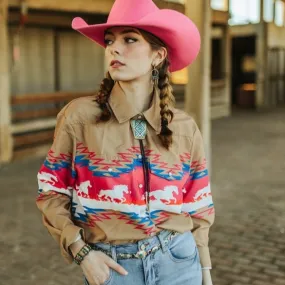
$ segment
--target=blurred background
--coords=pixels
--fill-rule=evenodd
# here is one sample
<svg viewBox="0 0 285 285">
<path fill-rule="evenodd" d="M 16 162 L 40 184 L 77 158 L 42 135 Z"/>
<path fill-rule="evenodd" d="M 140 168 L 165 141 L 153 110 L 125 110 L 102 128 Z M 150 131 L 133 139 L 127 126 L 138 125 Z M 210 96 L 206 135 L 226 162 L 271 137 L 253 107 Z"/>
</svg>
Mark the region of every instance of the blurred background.
<svg viewBox="0 0 285 285">
<path fill-rule="evenodd" d="M 191 67 L 172 74 L 171 78 L 178 107 L 192 114 L 196 120 L 203 134 L 209 162 L 214 200 L 216 207 L 216 222 L 211 231 L 210 244 L 213 264 L 212 277 L 215 285 L 285 285 L 285 70 L 285 0 L 156 0 L 156 4 L 161 8 L 170 8 L 186 14 L 195 22 L 201 32 L 202 46 L 199 57 Z M 68 285 L 83 284 L 80 267 L 66 265 L 60 255 L 59 249 L 42 225 L 40 215 L 35 205 L 37 190 L 36 174 L 51 144 L 57 114 L 64 105 L 74 98 L 91 95 L 97 90 L 106 70 L 103 49 L 72 30 L 71 21 L 76 16 L 81 16 L 90 24 L 105 22 L 114 1 L 108 0 L 0 0 L 0 210 L 0 285 Z"/>
</svg>

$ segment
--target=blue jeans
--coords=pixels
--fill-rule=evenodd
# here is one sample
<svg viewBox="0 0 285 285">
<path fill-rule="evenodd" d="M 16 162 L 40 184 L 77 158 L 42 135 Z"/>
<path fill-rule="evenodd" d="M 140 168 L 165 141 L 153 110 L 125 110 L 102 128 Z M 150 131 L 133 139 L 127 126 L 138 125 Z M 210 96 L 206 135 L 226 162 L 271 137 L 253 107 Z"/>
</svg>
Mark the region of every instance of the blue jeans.
<svg viewBox="0 0 285 285">
<path fill-rule="evenodd" d="M 110 275 L 108 279 L 103 285 L 190 285 L 202 285 L 202 272 L 198 250 L 193 236 L 190 231 L 183 234 L 179 234 L 177 235 L 165 245 L 165 241 L 170 234 L 168 230 L 164 230 L 157 235 L 157 236 L 140 241 L 139 242 L 113 246 L 109 244 L 100 243 L 96 243 L 96 246 L 104 250 L 111 252 L 113 259 L 128 271 L 129 275 L 125 276 L 121 275 L 112 269 L 110 269 Z M 141 259 L 118 259 L 116 254 L 123 253 L 135 254 L 143 248 L 147 251 L 156 246 L 160 246 L 160 250 L 150 254 Z M 84 284 L 89 285 L 86 279 Z"/>
</svg>

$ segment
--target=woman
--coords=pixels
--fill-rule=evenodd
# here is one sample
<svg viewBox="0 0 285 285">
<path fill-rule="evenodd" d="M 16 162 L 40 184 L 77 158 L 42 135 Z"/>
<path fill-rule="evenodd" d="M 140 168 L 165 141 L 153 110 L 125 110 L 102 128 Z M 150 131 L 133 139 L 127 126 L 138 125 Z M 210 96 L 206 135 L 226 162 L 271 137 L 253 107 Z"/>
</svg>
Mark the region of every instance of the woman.
<svg viewBox="0 0 285 285">
<path fill-rule="evenodd" d="M 193 62 L 200 48 L 200 36 L 195 26 L 185 15 L 169 10 L 159 10 L 151 0 L 116 0 L 106 24 L 89 26 L 80 18 L 74 18 L 73 28 L 104 47 L 108 71 L 97 95 L 78 99 L 71 102 L 59 113 L 53 145 L 38 175 L 40 193 L 37 200 L 37 205 L 43 215 L 43 222 L 53 237 L 59 242 L 62 254 L 68 263 L 74 261 L 81 266 L 85 277 L 85 284 L 93 285 L 106 284 L 130 284 L 207 285 L 212 284 L 210 272 L 211 264 L 208 246 L 208 231 L 214 220 L 214 211 L 201 135 L 193 119 L 185 113 L 173 108 L 174 98 L 169 80 L 170 71 L 182 69 Z"/>
</svg>

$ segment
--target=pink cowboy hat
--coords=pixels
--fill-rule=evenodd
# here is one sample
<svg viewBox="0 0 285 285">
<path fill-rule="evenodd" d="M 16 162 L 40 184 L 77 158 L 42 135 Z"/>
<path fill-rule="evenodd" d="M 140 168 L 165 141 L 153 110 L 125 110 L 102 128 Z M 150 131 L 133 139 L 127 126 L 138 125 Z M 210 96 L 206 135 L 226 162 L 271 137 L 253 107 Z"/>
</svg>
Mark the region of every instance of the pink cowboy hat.
<svg viewBox="0 0 285 285">
<path fill-rule="evenodd" d="M 196 58 L 200 49 L 200 35 L 198 30 L 194 23 L 187 17 L 183 14 L 173 10 L 165 9 L 160 9 L 154 4 L 152 0 L 116 0 L 112 8 L 108 18 L 107 23 L 92 25 L 88 25 L 82 18 L 78 17 L 74 18 L 72 22 L 72 28 L 87 37 L 96 42 L 105 48 L 104 34 L 107 29 L 116 26 L 126 26 L 141 29 L 151 33 L 163 41 L 168 48 L 168 55 L 170 62 L 170 71 L 172 72 L 177 71 L 191 64 Z"/>
</svg>

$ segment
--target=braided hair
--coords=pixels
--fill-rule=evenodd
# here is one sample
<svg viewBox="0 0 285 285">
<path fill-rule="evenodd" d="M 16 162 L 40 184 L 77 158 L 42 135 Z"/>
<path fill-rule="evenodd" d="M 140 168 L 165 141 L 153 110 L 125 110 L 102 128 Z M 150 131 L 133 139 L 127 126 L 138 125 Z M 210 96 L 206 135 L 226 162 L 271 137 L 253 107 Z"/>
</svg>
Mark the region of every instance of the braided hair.
<svg viewBox="0 0 285 285">
<path fill-rule="evenodd" d="M 157 136 L 161 139 L 162 144 L 165 148 L 169 149 L 172 143 L 172 136 L 173 132 L 168 128 L 169 123 L 173 120 L 174 115 L 169 107 L 174 106 L 175 100 L 173 93 L 173 89 L 170 83 L 169 61 L 166 58 L 162 65 L 162 66 L 159 70 L 159 79 L 158 84 L 160 103 L 161 126 L 161 133 Z"/>
<path fill-rule="evenodd" d="M 98 119 L 97 118 L 97 122 L 105 122 L 111 119 L 112 114 L 108 108 L 108 107 L 107 103 L 109 98 L 115 82 L 114 82 L 109 73 L 108 71 L 106 75 L 106 76 L 102 81 L 100 85 L 100 88 L 96 96 L 95 100 L 99 105 L 100 109 L 101 107 L 102 112 Z"/>
</svg>

